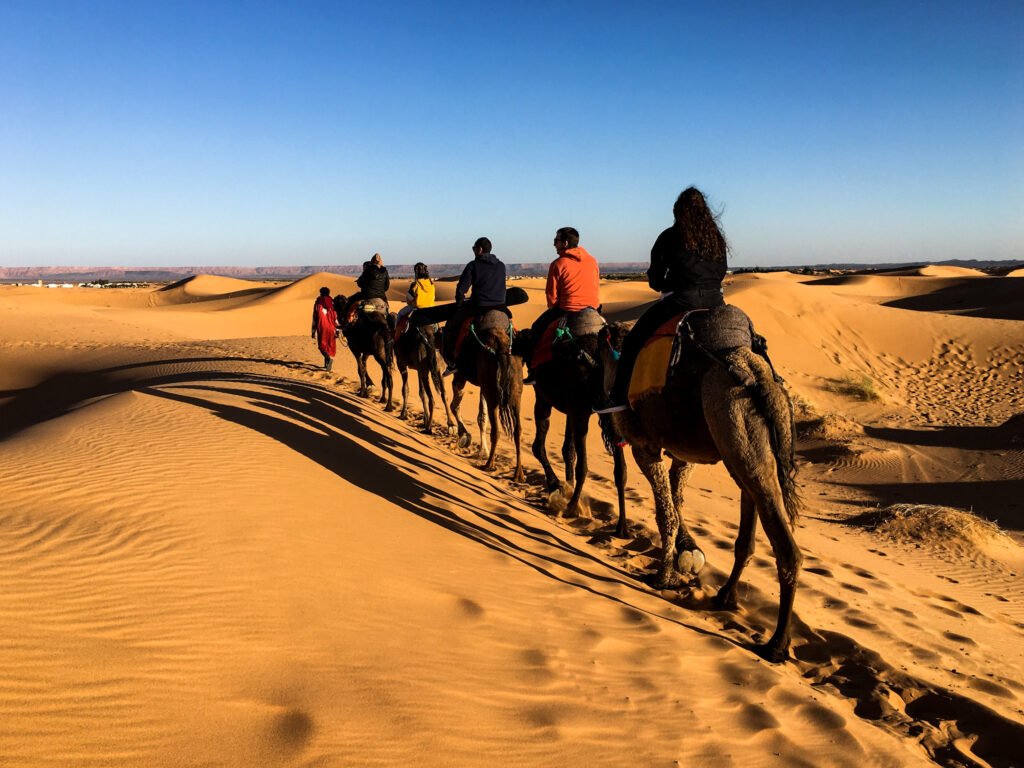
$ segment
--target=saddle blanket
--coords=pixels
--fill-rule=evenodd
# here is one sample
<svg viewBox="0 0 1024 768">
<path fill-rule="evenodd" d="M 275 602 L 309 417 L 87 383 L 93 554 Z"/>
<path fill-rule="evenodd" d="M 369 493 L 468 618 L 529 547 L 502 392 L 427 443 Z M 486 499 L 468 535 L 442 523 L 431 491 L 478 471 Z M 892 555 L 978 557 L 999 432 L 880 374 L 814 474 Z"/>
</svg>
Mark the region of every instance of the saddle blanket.
<svg viewBox="0 0 1024 768">
<path fill-rule="evenodd" d="M 458 329 L 453 350 L 455 359 L 459 359 L 463 348 L 463 344 L 467 336 L 474 330 L 478 333 L 497 328 L 505 330 L 511 328 L 513 335 L 515 331 L 509 312 L 503 309 L 489 310 L 477 317 L 470 316 L 466 318 Z"/>
<path fill-rule="evenodd" d="M 683 351 L 685 341 L 691 341 L 709 351 L 714 352 L 737 347 L 751 347 L 753 331 L 751 322 L 744 312 L 733 305 L 723 305 L 710 309 L 695 309 L 680 313 L 659 327 L 645 343 L 637 359 L 630 382 L 628 397 L 631 406 L 645 396 L 659 392 L 664 388 L 670 371 Z"/>
<path fill-rule="evenodd" d="M 530 357 L 531 368 L 535 368 L 552 360 L 554 356 L 555 344 L 569 342 L 573 338 L 596 334 L 607 324 L 604 318 L 594 309 L 588 308 L 575 312 L 567 312 L 546 326 L 539 339 L 535 341 Z"/>
</svg>

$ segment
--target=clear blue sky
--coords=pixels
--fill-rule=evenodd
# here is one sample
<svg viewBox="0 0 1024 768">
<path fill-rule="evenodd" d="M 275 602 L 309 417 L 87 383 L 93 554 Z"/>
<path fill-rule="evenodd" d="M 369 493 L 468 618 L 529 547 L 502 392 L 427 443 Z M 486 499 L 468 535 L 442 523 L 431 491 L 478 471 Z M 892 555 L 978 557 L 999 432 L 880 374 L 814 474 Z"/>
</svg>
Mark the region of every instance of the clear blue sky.
<svg viewBox="0 0 1024 768">
<path fill-rule="evenodd" d="M 0 265 L 307 265 L 361 262 L 376 250 L 392 263 L 464 261 L 476 236 L 488 235 L 506 261 L 547 261 L 555 228 L 575 225 L 590 251 L 602 261 L 645 261 L 679 191 L 695 183 L 720 210 L 734 266 L 866 261 L 1024 257 L 1024 1 L 1002 2 L 775 3 L 688 2 L 442 2 L 63 2 L 0 0 Z"/>
</svg>

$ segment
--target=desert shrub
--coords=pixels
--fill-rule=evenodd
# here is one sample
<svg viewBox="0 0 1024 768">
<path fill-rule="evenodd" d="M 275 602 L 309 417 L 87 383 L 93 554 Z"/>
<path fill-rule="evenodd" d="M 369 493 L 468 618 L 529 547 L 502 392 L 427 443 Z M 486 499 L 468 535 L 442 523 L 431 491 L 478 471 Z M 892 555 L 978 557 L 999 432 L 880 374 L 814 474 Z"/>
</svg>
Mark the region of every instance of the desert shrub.
<svg viewBox="0 0 1024 768">
<path fill-rule="evenodd" d="M 864 401 L 874 401 L 882 399 L 875 388 L 873 380 L 869 377 L 864 376 L 860 378 L 846 377 L 827 380 L 826 389 L 831 392 Z"/>
<path fill-rule="evenodd" d="M 863 526 L 873 532 L 892 540 L 955 550 L 983 550 L 994 544 L 1010 545 L 1014 541 L 994 523 L 979 517 L 972 512 L 936 505 L 902 503 L 868 511 L 848 520 L 850 524 Z"/>
</svg>

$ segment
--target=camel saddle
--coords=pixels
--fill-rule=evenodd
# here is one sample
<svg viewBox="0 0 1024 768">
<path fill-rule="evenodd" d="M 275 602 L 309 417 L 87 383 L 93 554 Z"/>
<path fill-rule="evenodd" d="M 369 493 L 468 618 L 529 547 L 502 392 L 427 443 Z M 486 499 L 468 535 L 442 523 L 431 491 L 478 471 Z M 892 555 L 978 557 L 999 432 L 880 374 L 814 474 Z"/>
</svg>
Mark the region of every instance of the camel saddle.
<svg viewBox="0 0 1024 768">
<path fill-rule="evenodd" d="M 480 334 L 487 331 L 497 329 L 509 331 L 510 338 L 514 336 L 515 331 L 512 323 L 511 314 L 504 306 L 499 308 L 483 309 L 479 315 L 467 317 L 458 329 L 454 349 L 454 356 L 456 360 L 460 359 L 466 337 L 471 334 L 479 338 Z"/>
<path fill-rule="evenodd" d="M 579 311 L 563 313 L 560 317 L 548 324 L 533 348 L 530 359 L 531 368 L 535 368 L 554 359 L 556 347 L 563 347 L 572 343 L 574 339 L 597 334 L 607 323 L 597 310 L 589 307 Z"/>
<path fill-rule="evenodd" d="M 635 364 L 629 387 L 629 401 L 631 405 L 645 396 L 659 392 L 663 389 L 671 372 L 698 356 L 718 359 L 717 353 L 740 347 L 754 348 L 755 339 L 762 340 L 757 335 L 749 318 L 740 308 L 726 304 L 714 308 L 689 310 L 676 315 L 657 329 L 645 342 Z"/>
</svg>

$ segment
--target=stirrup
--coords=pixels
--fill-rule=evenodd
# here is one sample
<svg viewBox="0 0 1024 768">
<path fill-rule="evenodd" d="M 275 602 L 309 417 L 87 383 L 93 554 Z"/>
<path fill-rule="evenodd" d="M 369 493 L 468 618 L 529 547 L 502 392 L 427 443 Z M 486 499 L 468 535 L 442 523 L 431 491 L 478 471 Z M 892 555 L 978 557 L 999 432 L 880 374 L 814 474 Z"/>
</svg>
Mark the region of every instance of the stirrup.
<svg viewBox="0 0 1024 768">
<path fill-rule="evenodd" d="M 593 413 L 601 415 L 609 414 L 626 411 L 629 406 L 625 404 L 616 403 L 610 399 L 596 405 L 593 409 Z"/>
</svg>

